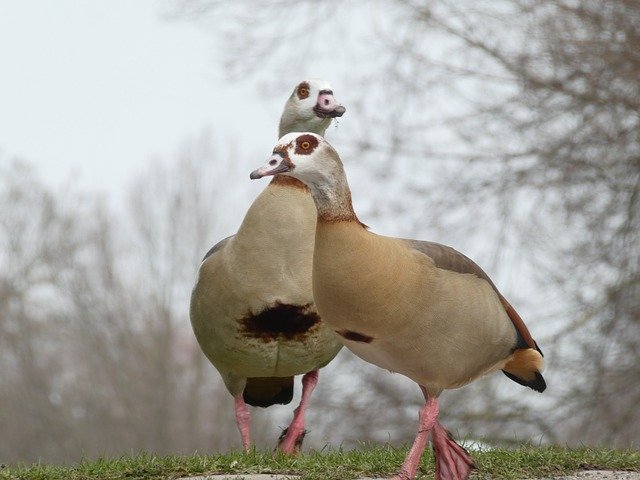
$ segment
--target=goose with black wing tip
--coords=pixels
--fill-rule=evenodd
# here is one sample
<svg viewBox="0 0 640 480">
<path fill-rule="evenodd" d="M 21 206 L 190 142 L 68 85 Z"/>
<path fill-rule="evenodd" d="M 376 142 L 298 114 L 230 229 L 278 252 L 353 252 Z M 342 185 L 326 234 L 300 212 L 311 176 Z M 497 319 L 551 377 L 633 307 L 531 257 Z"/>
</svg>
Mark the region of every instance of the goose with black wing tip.
<svg viewBox="0 0 640 480">
<path fill-rule="evenodd" d="M 420 385 L 426 403 L 420 412 L 418 434 L 395 480 L 409 480 L 415 477 L 420 459 L 430 433 L 436 460 L 436 480 L 467 479 L 474 464 L 473 460 L 438 421 L 438 398 L 443 390 L 457 388 L 500 369 L 512 380 L 539 392 L 545 391 L 542 353 L 521 318 L 482 269 L 466 256 L 450 247 L 430 242 L 382 236 L 371 232 L 359 221 L 353 209 L 350 190 L 341 160 L 329 143 L 315 133 L 291 133 L 282 137 L 265 165 L 251 173 L 252 180 L 272 175 L 295 178 L 309 187 L 317 209 L 317 218 L 313 267 L 313 293 L 317 308 L 325 323 L 340 335 L 345 345 L 359 357 L 382 368 L 405 375 Z"/>
</svg>

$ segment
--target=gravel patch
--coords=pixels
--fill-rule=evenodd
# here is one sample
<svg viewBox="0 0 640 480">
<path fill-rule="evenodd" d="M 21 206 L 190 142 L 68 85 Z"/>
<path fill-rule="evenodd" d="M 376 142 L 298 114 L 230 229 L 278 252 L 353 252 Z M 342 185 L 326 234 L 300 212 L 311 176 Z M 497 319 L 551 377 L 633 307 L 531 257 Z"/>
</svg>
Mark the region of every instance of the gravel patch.
<svg viewBox="0 0 640 480">
<path fill-rule="evenodd" d="M 640 480 L 640 472 L 610 471 L 583 471 L 570 476 L 556 477 L 546 477 L 555 480 Z"/>
</svg>

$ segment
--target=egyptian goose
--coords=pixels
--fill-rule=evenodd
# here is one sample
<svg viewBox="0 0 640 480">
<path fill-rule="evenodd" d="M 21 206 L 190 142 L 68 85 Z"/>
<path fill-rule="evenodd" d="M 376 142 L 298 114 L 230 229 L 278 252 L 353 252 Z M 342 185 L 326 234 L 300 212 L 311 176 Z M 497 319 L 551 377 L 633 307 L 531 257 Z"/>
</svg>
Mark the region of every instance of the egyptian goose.
<svg viewBox="0 0 640 480">
<path fill-rule="evenodd" d="M 296 453 L 304 437 L 304 415 L 311 394 L 318 380 L 318 370 L 333 359 L 342 346 L 338 336 L 321 322 L 313 302 L 311 283 L 311 275 L 316 216 L 314 204 L 308 189 L 303 183 L 289 177 L 277 177 L 272 181 L 251 205 L 236 235 L 226 238 L 211 248 L 202 261 L 191 297 L 190 316 L 193 330 L 202 350 L 219 372 L 228 390 L 235 399 L 236 421 L 245 451 L 250 449 L 250 413 L 247 405 L 265 407 L 275 404 L 287 404 L 292 400 L 294 375 L 304 374 L 302 399 L 289 426 L 280 437 L 278 447 L 286 453 Z M 287 101 L 280 122 L 280 136 L 296 128 L 323 134 L 333 118 L 341 116 L 346 109 L 336 103 L 330 85 L 321 79 L 300 82 Z"/>
<path fill-rule="evenodd" d="M 540 350 L 520 317 L 483 270 L 467 257 L 452 248 L 435 243 L 380 236 L 369 231 L 358 219 L 352 207 L 351 194 L 340 158 L 334 149 L 321 137 L 312 133 L 291 133 L 281 138 L 265 166 L 251 173 L 251 179 L 272 175 L 292 177 L 302 181 L 310 188 L 317 210 L 317 220 L 313 266 L 313 293 L 317 308 L 324 322 L 340 335 L 345 345 L 362 359 L 388 370 L 401 373 L 418 383 L 426 400 L 420 414 L 418 433 L 396 479 L 414 479 L 430 431 L 436 459 L 436 479 L 466 479 L 474 464 L 468 453 L 454 441 L 451 435 L 438 421 L 438 397 L 443 390 L 460 387 L 486 374 L 501 369 L 511 380 L 541 392 L 547 387 L 542 376 L 543 358 Z M 279 212 L 268 212 L 267 217 Z"/>
</svg>

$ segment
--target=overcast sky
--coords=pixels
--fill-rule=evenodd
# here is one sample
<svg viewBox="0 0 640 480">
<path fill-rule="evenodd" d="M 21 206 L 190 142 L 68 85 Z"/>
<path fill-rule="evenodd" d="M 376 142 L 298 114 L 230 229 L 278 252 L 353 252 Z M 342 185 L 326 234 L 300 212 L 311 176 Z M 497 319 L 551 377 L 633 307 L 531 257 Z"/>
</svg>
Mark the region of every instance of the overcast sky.
<svg viewBox="0 0 640 480">
<path fill-rule="evenodd" d="M 134 178 L 152 162 L 174 157 L 185 140 L 198 136 L 208 126 L 215 141 L 234 142 L 234 149 L 222 148 L 213 151 L 236 152 L 247 176 L 230 179 L 231 189 L 246 181 L 247 205 L 267 182 L 249 182 L 247 173 L 261 165 L 277 140 L 277 125 L 284 103 L 297 83 L 307 77 L 325 78 L 333 84 L 337 100 L 347 106 L 347 114 L 328 133 L 328 138 L 343 155 L 357 210 L 364 220 L 376 205 L 371 193 L 372 173 L 351 157 L 343 141 L 355 130 L 372 134 L 382 125 L 370 125 L 365 112 L 359 111 L 358 102 L 371 95 L 358 84 L 360 73 L 353 70 L 353 58 L 358 58 L 358 70 L 368 71 L 364 64 L 380 64 L 376 50 L 366 49 L 391 13 L 375 3 L 367 11 L 358 13 L 357 21 L 345 13 L 305 40 L 310 45 L 296 45 L 286 69 L 264 70 L 257 63 L 250 78 L 231 81 L 221 68 L 225 45 L 217 45 L 214 29 L 222 28 L 221 23 L 168 20 L 167 12 L 178 4 L 178 0 L 86 0 L 0 0 L 0 162 L 17 156 L 35 164 L 41 177 L 56 186 L 71 178 L 83 188 L 111 194 L 114 201 L 122 197 Z M 389 222 L 375 222 L 377 232 L 407 236 L 407 229 L 392 216 Z M 237 208 L 227 226 L 235 230 L 245 210 Z M 306 47 L 315 52 L 305 65 L 297 60 Z M 259 87 L 260 71 L 268 78 L 269 88 Z M 350 48 L 331 48 L 337 42 Z M 437 117 L 439 106 L 429 104 Z"/>
<path fill-rule="evenodd" d="M 251 81 L 228 83 L 216 63 L 213 37 L 193 24 L 166 20 L 162 13 L 167 6 L 155 0 L 78 1 L 66 0 L 0 0 L 0 162 L 16 156 L 36 164 L 41 175 L 51 183 L 58 184 L 73 175 L 84 188 L 93 188 L 107 192 L 119 192 L 155 156 L 170 157 L 187 137 L 195 136 L 208 125 L 217 138 L 236 137 L 251 129 L 257 144 L 271 144 L 276 140 L 278 116 L 289 92 L 269 98 L 260 96 Z"/>
</svg>

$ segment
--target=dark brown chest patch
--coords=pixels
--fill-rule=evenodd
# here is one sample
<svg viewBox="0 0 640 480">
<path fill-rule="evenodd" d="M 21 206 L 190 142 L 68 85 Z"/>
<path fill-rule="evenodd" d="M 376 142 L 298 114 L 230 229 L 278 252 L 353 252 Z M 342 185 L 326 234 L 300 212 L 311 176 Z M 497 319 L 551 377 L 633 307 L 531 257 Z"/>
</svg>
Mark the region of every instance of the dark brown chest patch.
<svg viewBox="0 0 640 480">
<path fill-rule="evenodd" d="M 370 336 L 357 332 L 349 330 L 342 330 L 336 331 L 339 335 L 348 340 L 363 343 L 371 343 L 374 338 Z"/>
<path fill-rule="evenodd" d="M 310 309 L 311 304 L 303 305 L 291 305 L 277 302 L 272 306 L 266 308 L 257 314 L 249 313 L 240 320 L 242 334 L 247 337 L 261 339 L 266 342 L 282 339 L 291 340 L 302 340 L 309 335 L 309 332 L 319 323 L 320 319 L 319 315 Z"/>
</svg>

